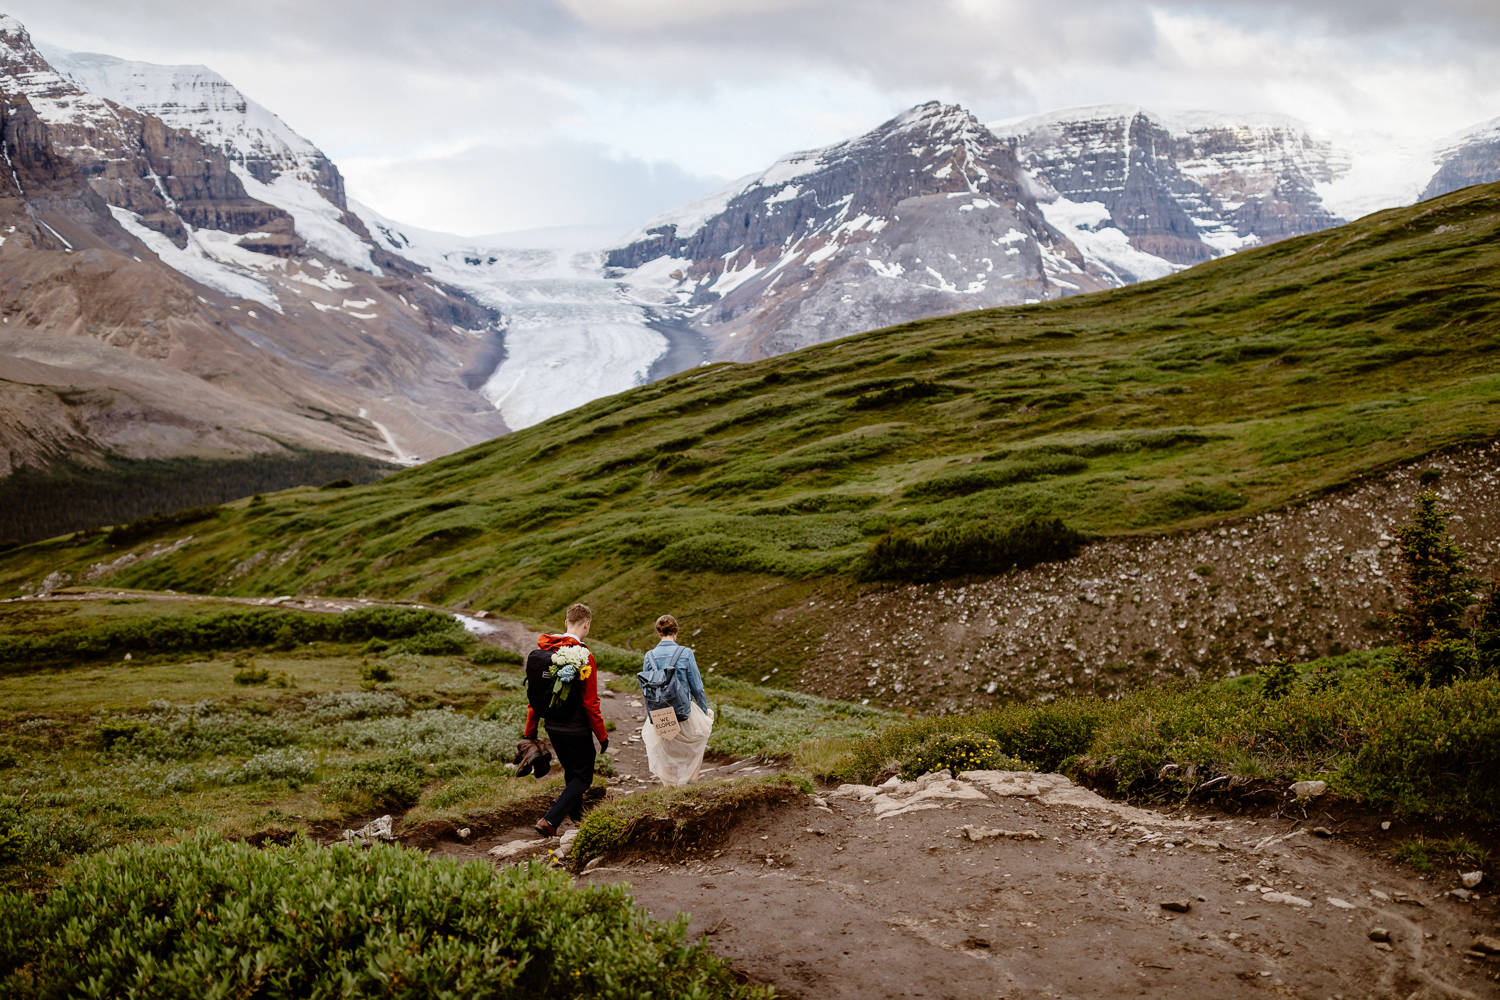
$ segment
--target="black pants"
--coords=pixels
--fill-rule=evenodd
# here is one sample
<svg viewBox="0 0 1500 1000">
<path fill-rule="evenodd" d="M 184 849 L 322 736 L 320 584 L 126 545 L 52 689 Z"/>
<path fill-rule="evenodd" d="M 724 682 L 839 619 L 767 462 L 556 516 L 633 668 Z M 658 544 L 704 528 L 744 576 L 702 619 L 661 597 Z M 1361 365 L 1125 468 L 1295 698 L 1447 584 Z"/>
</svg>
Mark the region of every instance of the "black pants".
<svg viewBox="0 0 1500 1000">
<path fill-rule="evenodd" d="M 584 793 L 592 785 L 596 754 L 592 733 L 552 732 L 548 732 L 558 761 L 562 768 L 566 782 L 562 791 L 543 818 L 555 828 L 559 827 L 566 816 L 576 822 L 581 819 Z"/>
</svg>

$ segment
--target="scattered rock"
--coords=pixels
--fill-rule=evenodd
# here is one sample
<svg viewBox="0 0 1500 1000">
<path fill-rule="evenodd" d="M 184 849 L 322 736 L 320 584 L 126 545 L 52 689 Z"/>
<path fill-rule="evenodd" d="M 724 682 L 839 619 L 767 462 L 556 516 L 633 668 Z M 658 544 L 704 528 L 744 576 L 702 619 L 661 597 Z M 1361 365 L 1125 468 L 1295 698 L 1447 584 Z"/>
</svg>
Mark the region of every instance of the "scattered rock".
<svg viewBox="0 0 1500 1000">
<path fill-rule="evenodd" d="M 1474 872 L 1462 873 L 1460 877 L 1464 887 L 1470 889 L 1477 887 L 1482 882 L 1483 874 L 1481 871 L 1472 871 Z"/>
<path fill-rule="evenodd" d="M 376 840 L 391 842 L 396 839 L 393 832 L 393 817 L 389 815 L 383 815 L 367 824 L 358 830 L 347 829 L 342 832 L 342 837 L 345 842 L 360 843 Z"/>
<path fill-rule="evenodd" d="M 1384 951 L 1392 951 L 1392 945 L 1387 942 L 1375 942 L 1374 947 L 1379 950 Z"/>
<path fill-rule="evenodd" d="M 1480 951 L 1486 954 L 1500 954 L 1500 937 L 1485 935 L 1478 935 L 1473 939 L 1472 946 L 1474 950 Z"/>
<path fill-rule="evenodd" d="M 1318 837 L 1326 839 L 1333 837 L 1333 832 L 1327 828 L 1322 826 L 1318 826 L 1311 829 L 1312 834 Z"/>
<path fill-rule="evenodd" d="M 1391 821 L 1385 820 L 1380 823 L 1380 827 L 1382 831 L 1388 831 L 1391 827 Z"/>
<path fill-rule="evenodd" d="M 1446 894 L 1462 902 L 1469 902 L 1474 895 L 1470 890 L 1462 888 L 1456 888 L 1448 891 Z"/>
<path fill-rule="evenodd" d="M 584 865 L 583 872 L 590 872 L 599 866 L 602 860 L 602 856 L 598 856 L 593 858 Z"/>
<path fill-rule="evenodd" d="M 467 840 L 471 835 L 471 830 L 467 827 L 459 828 L 456 832 L 457 837 L 461 840 Z"/>
<path fill-rule="evenodd" d="M 1371 929 L 1368 933 L 1369 940 L 1376 942 L 1390 942 L 1390 933 L 1388 928 L 1378 926 Z"/>
<path fill-rule="evenodd" d="M 1191 909 L 1191 901 L 1184 899 L 1173 899 L 1159 902 L 1160 909 L 1178 913 L 1188 913 Z"/>
<path fill-rule="evenodd" d="M 1004 838 L 1022 840 L 1042 840 L 1042 836 L 1036 830 L 1009 830 L 965 824 L 960 830 L 961 835 L 970 841 L 976 842 L 989 839 Z"/>
<path fill-rule="evenodd" d="M 1352 910 L 1357 908 L 1356 905 L 1340 898 L 1334 897 L 1327 897 L 1327 902 L 1334 907 L 1339 909 Z"/>
<path fill-rule="evenodd" d="M 1315 798 L 1324 795 L 1327 787 L 1325 781 L 1319 780 L 1294 782 L 1290 787 L 1290 791 L 1299 799 Z"/>
</svg>

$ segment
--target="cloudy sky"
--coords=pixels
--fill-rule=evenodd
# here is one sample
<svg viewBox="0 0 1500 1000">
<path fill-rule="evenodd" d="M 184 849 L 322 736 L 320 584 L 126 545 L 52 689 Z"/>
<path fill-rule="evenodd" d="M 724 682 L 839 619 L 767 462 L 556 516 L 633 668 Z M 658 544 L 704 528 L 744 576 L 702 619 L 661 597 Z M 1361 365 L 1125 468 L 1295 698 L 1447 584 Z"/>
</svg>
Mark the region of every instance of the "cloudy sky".
<svg viewBox="0 0 1500 1000">
<path fill-rule="evenodd" d="M 399 221 L 468 235 L 561 225 L 624 230 L 767 165 L 780 155 L 858 135 L 913 104 L 934 98 L 962 104 L 987 121 L 1083 104 L 1126 103 L 1162 110 L 1282 111 L 1329 131 L 1380 130 L 1398 137 L 1433 137 L 1500 115 L 1500 3 L 1485 0 L 1206 0 L 1141 4 L 1095 0 L 1050 5 L 1029 0 L 353 0 L 14 0 L 7 7 L 39 40 L 65 48 L 157 62 L 208 64 L 321 147 L 343 169 L 351 194 Z"/>
</svg>

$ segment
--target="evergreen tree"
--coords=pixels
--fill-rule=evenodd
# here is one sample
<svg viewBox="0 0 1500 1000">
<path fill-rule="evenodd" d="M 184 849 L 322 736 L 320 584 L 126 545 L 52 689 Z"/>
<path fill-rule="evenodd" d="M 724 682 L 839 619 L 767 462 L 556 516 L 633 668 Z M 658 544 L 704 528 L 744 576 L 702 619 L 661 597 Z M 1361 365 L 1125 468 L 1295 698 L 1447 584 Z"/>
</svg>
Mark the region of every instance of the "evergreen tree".
<svg viewBox="0 0 1500 1000">
<path fill-rule="evenodd" d="M 1413 683 L 1444 684 L 1473 671 L 1476 666 L 1475 646 L 1463 624 L 1464 613 L 1471 603 L 1478 580 L 1468 572 L 1463 555 L 1448 530 L 1449 511 L 1438 510 L 1438 495 L 1429 492 L 1418 495 L 1412 521 L 1397 530 L 1405 578 L 1405 603 L 1392 617 L 1398 647 L 1396 666 Z"/>
<path fill-rule="evenodd" d="M 1481 595 L 1476 619 L 1472 635 L 1476 653 L 1478 673 L 1489 675 L 1500 675 L 1500 578 L 1495 578 L 1486 585 Z"/>
</svg>

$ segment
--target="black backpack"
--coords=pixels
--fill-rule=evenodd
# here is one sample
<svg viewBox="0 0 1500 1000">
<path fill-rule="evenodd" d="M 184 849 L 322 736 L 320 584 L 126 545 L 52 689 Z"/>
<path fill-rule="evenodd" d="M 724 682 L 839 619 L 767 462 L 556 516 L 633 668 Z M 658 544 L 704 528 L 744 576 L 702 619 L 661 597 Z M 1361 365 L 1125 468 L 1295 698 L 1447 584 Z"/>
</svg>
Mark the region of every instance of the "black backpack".
<svg viewBox="0 0 1500 1000">
<path fill-rule="evenodd" d="M 581 713 L 584 682 L 580 679 L 572 682 L 567 697 L 554 707 L 552 703 L 554 682 L 552 674 L 552 650 L 534 649 L 528 655 L 525 666 L 527 699 L 530 706 L 538 718 L 559 720 L 570 719 Z"/>
</svg>

